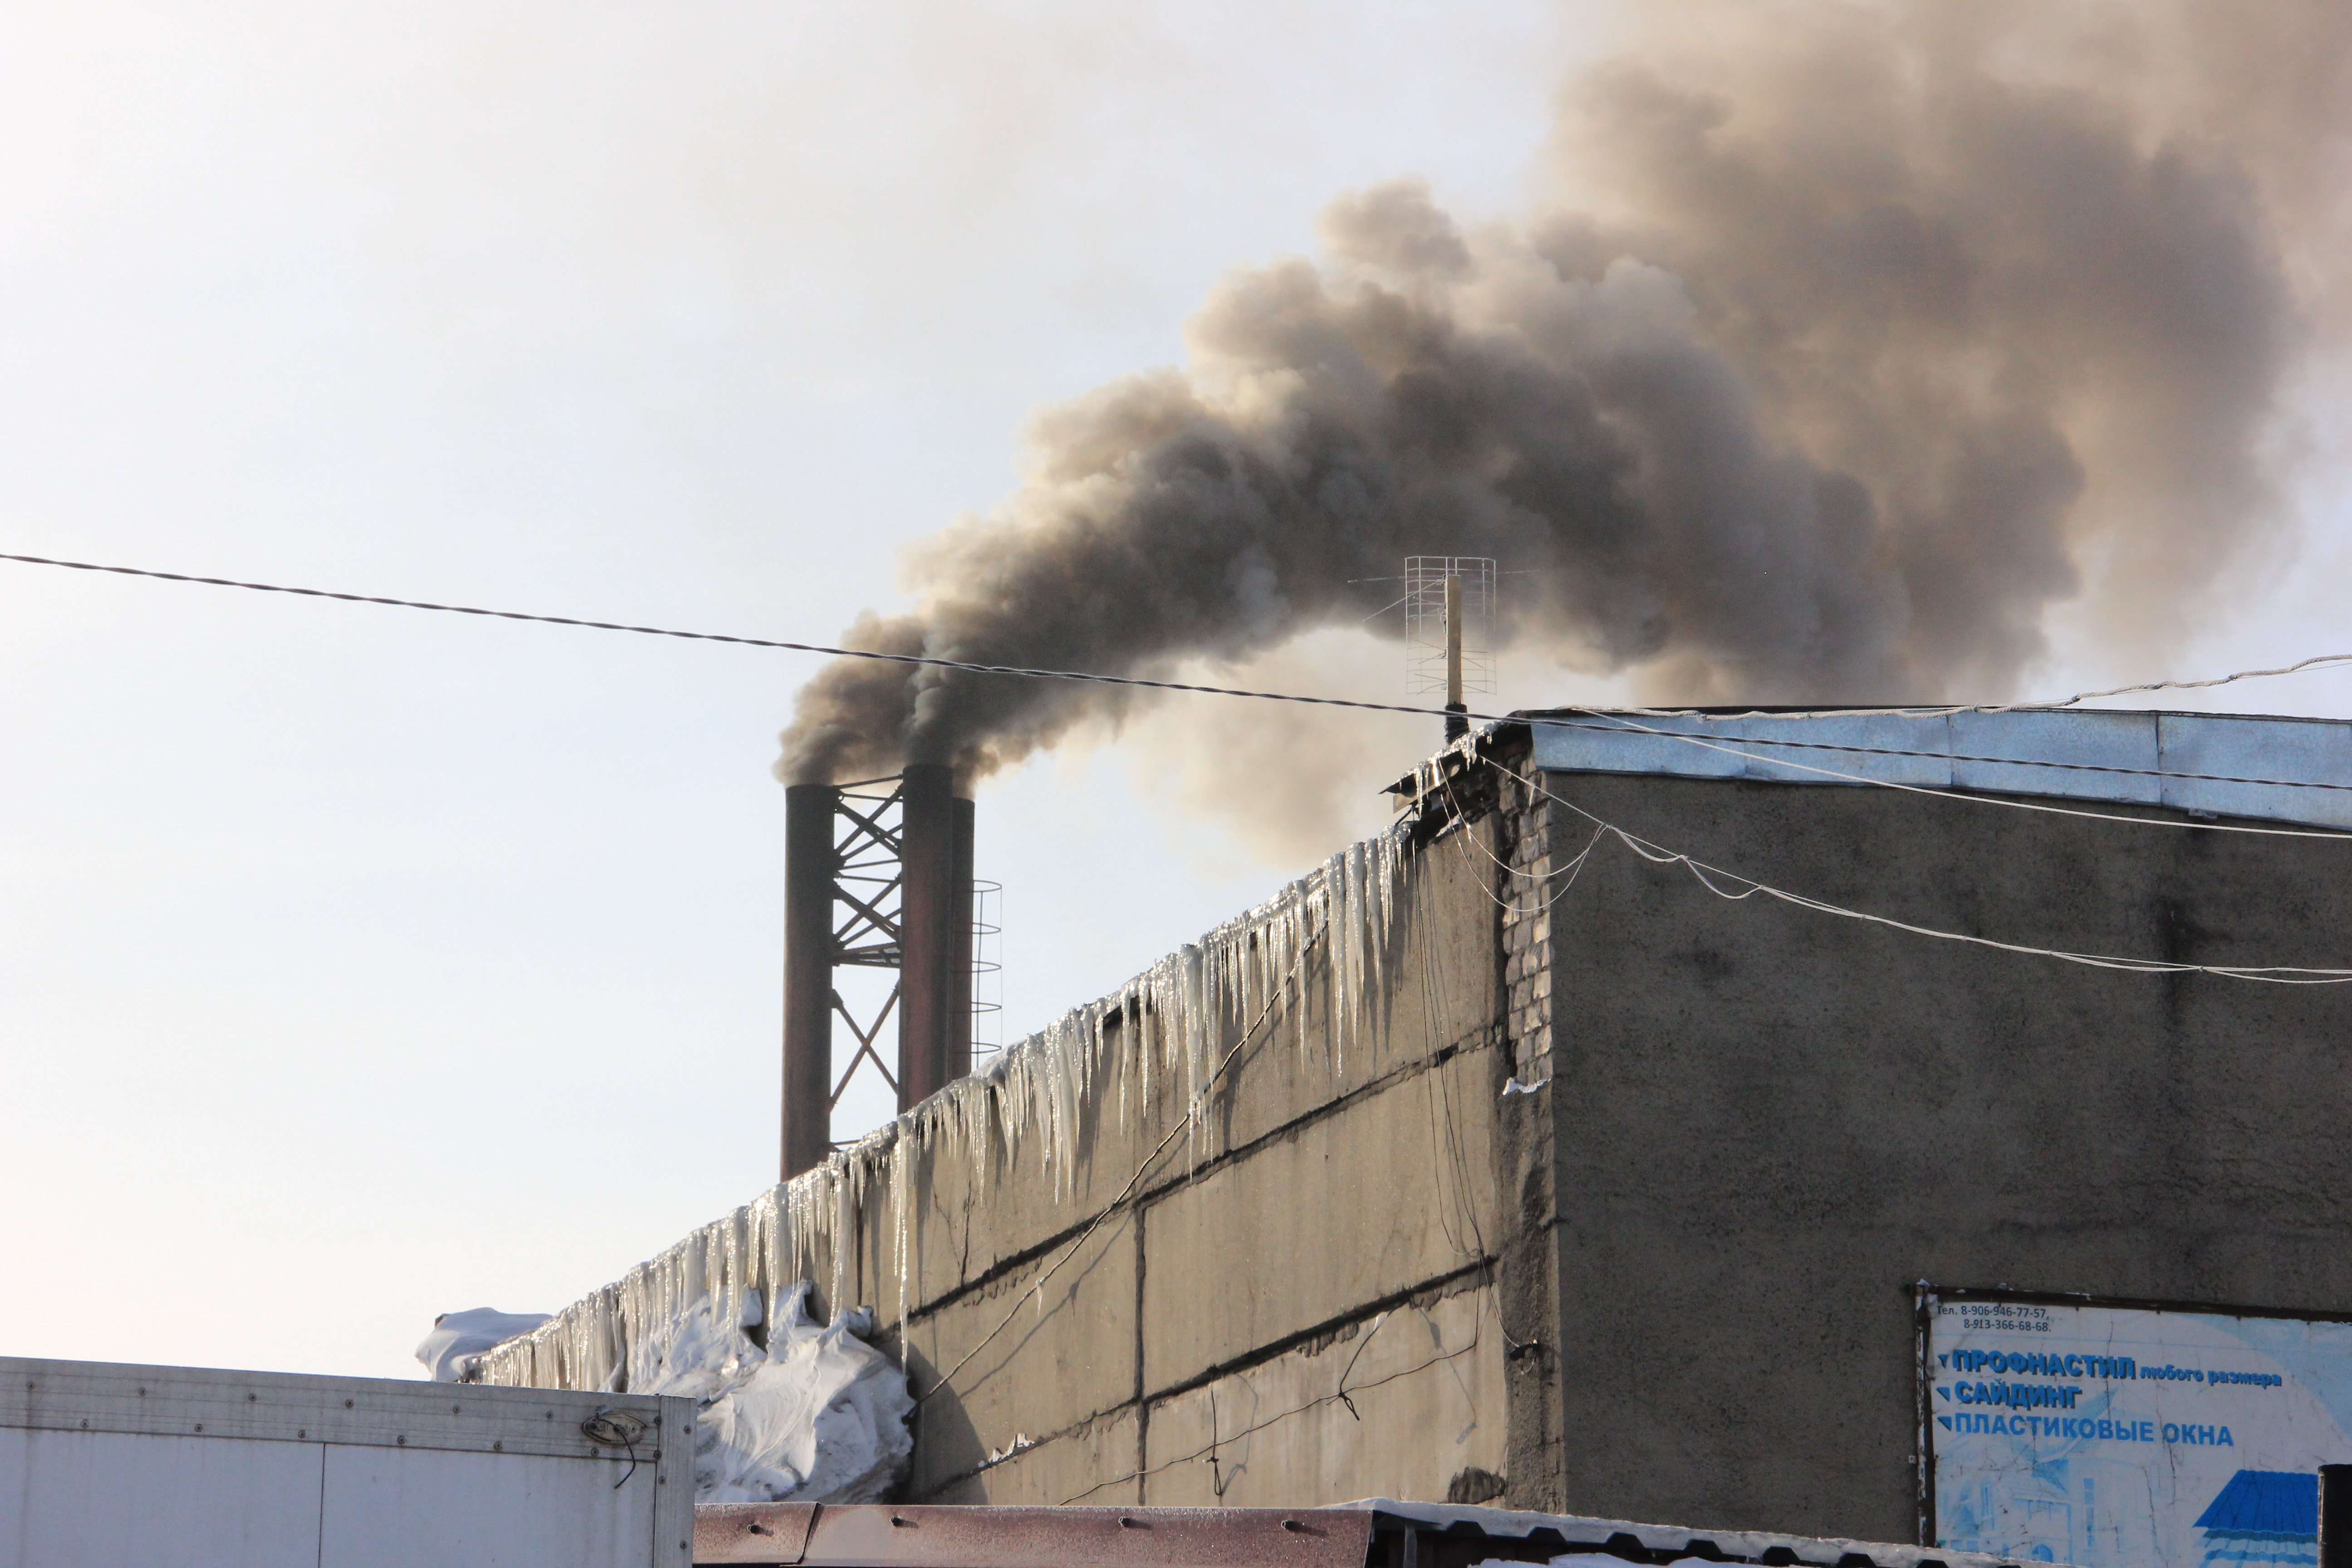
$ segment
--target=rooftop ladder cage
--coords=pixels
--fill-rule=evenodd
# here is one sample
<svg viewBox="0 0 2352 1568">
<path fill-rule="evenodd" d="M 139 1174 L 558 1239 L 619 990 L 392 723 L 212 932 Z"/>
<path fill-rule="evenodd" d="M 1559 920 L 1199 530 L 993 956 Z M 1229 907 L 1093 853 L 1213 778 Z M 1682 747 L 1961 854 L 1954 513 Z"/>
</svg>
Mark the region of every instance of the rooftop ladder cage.
<svg viewBox="0 0 2352 1568">
<path fill-rule="evenodd" d="M 1003 1049 L 1003 884 L 977 879 L 973 884 L 972 973 L 972 1055 L 977 1058 Z"/>
<path fill-rule="evenodd" d="M 1463 693 L 1491 695 L 1496 691 L 1494 625 L 1497 563 L 1491 558 L 1422 555 L 1406 558 L 1405 595 L 1408 691 L 1412 695 L 1445 697 L 1447 687 L 1446 584 L 1449 579 L 1459 579 Z"/>
</svg>

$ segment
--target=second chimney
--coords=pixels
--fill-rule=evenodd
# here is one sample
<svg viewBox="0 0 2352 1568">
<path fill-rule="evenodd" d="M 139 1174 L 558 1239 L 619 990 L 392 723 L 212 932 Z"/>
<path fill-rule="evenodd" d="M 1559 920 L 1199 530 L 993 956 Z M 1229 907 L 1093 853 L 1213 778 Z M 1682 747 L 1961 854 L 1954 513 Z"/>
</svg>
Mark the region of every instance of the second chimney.
<svg viewBox="0 0 2352 1568">
<path fill-rule="evenodd" d="M 900 1110 L 909 1109 L 970 1070 L 970 965 L 972 805 L 954 795 L 952 770 L 943 764 L 908 764 L 902 774 L 900 1035 L 898 1087 Z"/>
</svg>

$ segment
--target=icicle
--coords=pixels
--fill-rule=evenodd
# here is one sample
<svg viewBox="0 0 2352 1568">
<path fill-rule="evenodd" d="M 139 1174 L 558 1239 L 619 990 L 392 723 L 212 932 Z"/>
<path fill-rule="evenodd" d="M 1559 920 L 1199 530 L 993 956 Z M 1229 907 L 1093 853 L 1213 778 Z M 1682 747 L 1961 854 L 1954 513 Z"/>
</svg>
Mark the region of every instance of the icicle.
<svg viewBox="0 0 2352 1568">
<path fill-rule="evenodd" d="M 1302 957 L 1314 942 L 1326 997 L 1323 1065 L 1343 1079 L 1351 1049 L 1362 1064 L 1387 1024 L 1388 952 L 1411 860 L 1395 830 L 1346 849 L 1265 901 L 1166 956 L 1104 999 L 1073 1009 L 913 1110 L 572 1305 L 540 1329 L 483 1355 L 486 1381 L 585 1389 L 650 1382 L 687 1319 L 699 1310 L 733 1329 L 771 1318 L 796 1281 L 825 1279 L 831 1316 L 856 1309 L 851 1292 L 866 1284 L 862 1259 L 890 1274 L 902 1335 L 920 1286 L 918 1177 L 959 1162 L 975 1184 L 1020 1171 L 1044 1174 L 1055 1199 L 1067 1201 L 1115 1091 L 1116 1125 L 1123 1134 L 1143 1129 L 1181 1086 L 1182 1101 L 1165 1110 L 1184 1118 L 1195 1159 L 1205 1150 L 1213 1073 L 1247 1028 L 1295 985 L 1294 1067 L 1310 1059 Z M 887 1182 L 892 1206 L 886 1233 L 871 1203 Z"/>
</svg>

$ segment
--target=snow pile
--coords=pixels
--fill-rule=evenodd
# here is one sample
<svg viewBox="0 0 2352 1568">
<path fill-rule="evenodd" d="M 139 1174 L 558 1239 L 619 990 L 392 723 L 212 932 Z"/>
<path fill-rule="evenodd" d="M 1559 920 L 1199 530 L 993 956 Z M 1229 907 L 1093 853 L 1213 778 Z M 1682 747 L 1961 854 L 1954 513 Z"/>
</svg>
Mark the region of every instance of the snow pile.
<svg viewBox="0 0 2352 1568">
<path fill-rule="evenodd" d="M 808 1501 L 854 1503 L 880 1501 L 904 1473 L 913 1447 L 906 1423 L 914 1406 L 903 1372 L 861 1338 L 874 1330 L 870 1308 L 844 1310 L 829 1326 L 815 1323 L 806 1309 L 812 1285 L 804 1279 L 788 1289 L 763 1342 L 757 1333 L 765 1315 L 760 1291 L 675 1294 L 667 1312 L 643 1315 L 625 1375 L 605 1384 L 632 1392 L 692 1398 L 699 1402 L 694 1468 L 697 1502 Z M 467 1381 L 483 1352 L 551 1321 L 548 1314 L 506 1314 L 488 1308 L 442 1314 L 416 1353 L 438 1382 Z"/>
<path fill-rule="evenodd" d="M 803 1280 L 788 1290 L 762 1346 L 751 1337 L 762 1316 L 759 1294 L 747 1292 L 737 1318 L 730 1320 L 711 1296 L 695 1300 L 648 1343 L 657 1370 L 632 1391 L 700 1400 L 694 1465 L 697 1502 L 804 1501 L 855 1503 L 880 1501 L 903 1474 L 913 1447 L 906 1423 L 913 1405 L 903 1373 L 859 1337 L 873 1329 L 870 1309 L 841 1310 L 831 1325 L 817 1325 L 805 1310 L 811 1284 Z"/>
<path fill-rule="evenodd" d="M 551 1320 L 551 1314 L 535 1313 L 511 1314 L 486 1307 L 437 1315 L 432 1331 L 415 1350 L 416 1359 L 429 1369 L 432 1381 L 454 1383 L 467 1380 L 482 1353 L 509 1340 L 531 1331 Z"/>
</svg>

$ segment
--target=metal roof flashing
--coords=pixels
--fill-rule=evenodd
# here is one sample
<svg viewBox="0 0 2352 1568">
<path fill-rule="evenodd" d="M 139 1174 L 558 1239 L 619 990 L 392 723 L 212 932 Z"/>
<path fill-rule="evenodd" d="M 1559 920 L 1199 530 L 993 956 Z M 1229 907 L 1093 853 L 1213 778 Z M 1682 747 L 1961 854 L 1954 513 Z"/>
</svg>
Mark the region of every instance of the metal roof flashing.
<svg viewBox="0 0 2352 1568">
<path fill-rule="evenodd" d="M 1840 1538 L 1816 1538 L 1762 1531 L 1709 1530 L 1457 1505 L 1371 1498 L 1337 1506 L 1373 1513 L 1377 1529 L 1399 1523 L 1443 1532 L 1450 1543 L 1463 1537 L 1481 1544 L 1471 1551 L 1439 1554 L 1423 1550 L 1417 1568 L 1448 1568 L 1444 1559 L 1459 1556 L 1465 1563 L 1498 1561 L 1544 1562 L 1557 1556 L 1590 1554 L 1659 1563 L 1691 1560 L 1788 1565 L 1791 1568 L 2001 1568 L 2020 1560 L 1969 1552 Z M 1523 1541 L 1547 1555 L 1507 1549 Z"/>
<path fill-rule="evenodd" d="M 2256 715 L 2101 710 L 2022 710 L 1906 713 L 1875 710 L 1658 715 L 1554 709 L 1513 714 L 1532 731 L 1533 765 L 1547 771 L 1648 774 L 1853 786 L 1898 784 L 1928 789 L 2051 797 L 2167 808 L 2196 816 L 2228 816 L 2352 830 L 2352 721 Z"/>
</svg>

